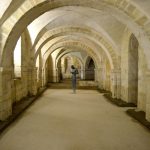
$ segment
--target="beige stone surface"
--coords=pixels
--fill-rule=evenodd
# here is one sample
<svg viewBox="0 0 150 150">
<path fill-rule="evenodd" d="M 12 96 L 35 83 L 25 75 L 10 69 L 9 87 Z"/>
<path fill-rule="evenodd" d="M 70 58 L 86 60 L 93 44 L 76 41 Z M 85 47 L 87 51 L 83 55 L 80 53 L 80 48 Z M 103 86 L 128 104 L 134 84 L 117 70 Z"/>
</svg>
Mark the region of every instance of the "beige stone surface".
<svg viewBox="0 0 150 150">
<path fill-rule="evenodd" d="M 96 91 L 90 90 L 77 90 L 77 94 L 72 94 L 72 90 L 54 90 L 50 89 L 45 92 L 41 98 L 40 98 L 13 123 L 0 137 L 0 149 L 3 150 L 52 150 L 118 150 L 149 150 L 150 146 L 150 132 L 140 124 L 126 114 L 124 108 L 120 108 L 109 103 L 101 94 Z"/>
<path fill-rule="evenodd" d="M 77 58 L 80 65 L 79 69 L 82 71 L 81 79 L 86 79 L 86 61 L 87 57 L 91 57 L 94 62 L 94 80 L 98 85 L 99 88 L 111 92 L 113 98 L 121 99 L 124 101 L 137 104 L 137 110 L 146 112 L 146 119 L 150 122 L 149 91 L 149 78 L 146 74 L 150 69 L 150 0 L 64 0 L 55 0 L 51 1 L 45 0 L 0 0 L 0 11 L 1 9 L 0 20 L 0 120 L 5 120 L 12 114 L 12 104 L 21 100 L 21 99 L 30 95 L 36 95 L 41 88 L 46 86 L 50 82 L 59 82 L 61 77 L 62 68 L 61 64 L 64 62 L 69 69 L 72 62 L 68 63 L 62 60 L 62 57 L 72 56 Z M 71 77 L 70 70 L 66 73 L 64 68 L 65 77 L 67 78 Z M 20 58 L 20 62 L 18 65 L 17 62 Z M 16 56 L 16 50 L 19 50 L 17 54 Z M 78 54 L 74 55 L 76 51 Z"/>
</svg>

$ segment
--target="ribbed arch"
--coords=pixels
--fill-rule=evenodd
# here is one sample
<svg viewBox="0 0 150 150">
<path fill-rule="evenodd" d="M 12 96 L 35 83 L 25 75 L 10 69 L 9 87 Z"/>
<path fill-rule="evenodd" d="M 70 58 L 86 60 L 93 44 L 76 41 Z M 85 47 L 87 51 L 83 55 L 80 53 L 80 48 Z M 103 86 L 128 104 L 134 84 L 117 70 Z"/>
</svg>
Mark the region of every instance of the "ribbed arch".
<svg viewBox="0 0 150 150">
<path fill-rule="evenodd" d="M 43 65 L 44 65 L 47 59 L 51 53 L 60 48 L 71 49 L 75 51 L 75 49 L 79 49 L 78 50 L 86 52 L 87 54 L 91 56 L 95 63 L 96 64 L 100 64 L 100 61 L 96 54 L 93 52 L 91 48 L 86 45 L 85 45 L 79 41 L 65 41 L 67 42 L 62 42 L 57 44 L 56 43 L 54 47 L 48 50 L 47 51 L 44 56 L 43 59 L 44 63 L 43 61 Z M 96 67 L 98 67 L 97 65 Z"/>
<path fill-rule="evenodd" d="M 50 32 L 48 32 L 44 39 L 42 38 L 40 42 L 40 44 L 38 44 L 36 53 L 35 57 L 37 57 L 39 51 L 44 47 L 46 43 L 55 38 L 58 37 L 66 35 L 72 35 L 76 34 L 77 37 L 78 35 L 78 34 L 82 34 L 86 37 L 88 38 L 92 38 L 91 37 L 95 39 L 96 42 L 97 40 L 97 45 L 98 43 L 100 47 L 99 49 L 99 53 L 103 48 L 103 52 L 104 51 L 106 56 L 107 56 L 109 60 L 112 65 L 112 69 L 113 67 L 117 67 L 117 58 L 116 54 L 115 54 L 113 49 L 107 45 L 103 39 L 97 34 L 95 33 L 97 32 L 93 32 L 90 30 L 85 29 L 78 27 L 71 27 L 69 28 L 61 28 L 63 29 L 59 28 L 58 30 L 53 30 Z M 91 39 L 90 39 L 91 41 L 93 40 Z M 34 49 L 34 48 L 35 47 L 31 48 Z M 45 48 L 47 49 L 46 46 Z M 82 35 L 79 35 L 80 36 Z"/>
<path fill-rule="evenodd" d="M 146 24 L 145 23 L 149 22 L 149 17 L 146 15 L 139 9 L 133 4 L 135 3 L 131 3 L 128 1 L 122 1 L 124 0 L 116 1 L 115 0 L 111 1 L 105 0 L 100 2 L 96 1 L 92 1 L 92 5 L 91 6 L 91 1 L 83 0 L 79 2 L 77 1 L 66 0 L 60 1 L 62 0 L 47 1 L 41 0 L 34 2 L 36 1 L 32 1 L 26 0 L 21 6 L 20 8 L 16 10 L 12 15 L 16 17 L 12 17 L 12 16 L 6 20 L 3 24 L 2 29 L 3 32 L 2 37 L 3 42 L 0 43 L 2 43 L 1 46 L 2 50 L 4 48 L 4 54 L 2 58 L 3 65 L 9 66 L 9 64 L 7 64 L 7 62 L 4 63 L 7 53 L 13 49 L 14 49 L 15 43 L 16 43 L 14 39 L 18 39 L 19 35 L 20 37 L 20 32 L 22 32 L 27 24 L 33 20 L 41 14 L 51 9 L 57 8 L 63 6 L 77 6 L 77 5 L 95 8 L 95 9 L 99 9 L 99 6 L 102 5 L 109 5 L 114 7 L 123 12 L 133 20 L 131 21 L 133 21 L 140 26 L 144 26 Z M 146 33 L 148 33 L 149 26 L 143 28 Z M 134 11 L 130 11 L 130 8 L 132 7 Z M 6 26 L 9 26 L 9 30 L 6 29 Z M 18 30 L 19 28 L 19 32 L 15 32 Z M 11 43 L 11 46 L 8 44 Z M 29 15 L 30 17 L 30 18 L 28 17 Z M 23 24 L 22 25 L 22 26 L 19 25 Z M 14 40 L 14 42 L 11 41 Z M 7 52 L 5 52 L 6 49 Z M 12 33 L 14 32 L 15 34 Z"/>
</svg>

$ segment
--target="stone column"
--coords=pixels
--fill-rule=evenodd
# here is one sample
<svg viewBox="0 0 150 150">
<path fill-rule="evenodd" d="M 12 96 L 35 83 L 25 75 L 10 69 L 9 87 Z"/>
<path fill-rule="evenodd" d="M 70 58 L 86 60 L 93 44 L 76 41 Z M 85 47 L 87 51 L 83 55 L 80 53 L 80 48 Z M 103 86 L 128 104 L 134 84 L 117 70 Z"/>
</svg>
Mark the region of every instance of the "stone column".
<svg viewBox="0 0 150 150">
<path fill-rule="evenodd" d="M 11 94 L 12 94 L 11 92 L 12 88 L 11 90 L 12 82 L 12 69 L 10 68 L 4 68 L 0 67 L 0 120 L 6 120 L 12 113 L 12 105 Z"/>
<path fill-rule="evenodd" d="M 111 73 L 111 86 L 112 98 L 116 98 L 117 94 L 117 83 L 116 74 L 115 70 L 112 70 Z"/>
<path fill-rule="evenodd" d="M 150 69 L 146 74 L 146 79 L 147 83 L 146 81 L 147 85 L 146 83 L 147 88 L 146 95 L 146 118 L 149 122 L 150 120 Z"/>
<path fill-rule="evenodd" d="M 121 96 L 121 70 L 119 69 L 115 69 L 111 71 L 111 79 L 112 83 L 111 81 L 111 86 L 112 98 L 117 98 L 118 100 Z"/>
<path fill-rule="evenodd" d="M 42 80 L 41 86 L 44 87 L 45 87 L 48 81 L 47 82 L 48 78 L 47 80 L 47 75 L 46 68 L 42 68 L 41 71 L 42 76 L 41 77 L 41 82 Z"/>
<path fill-rule="evenodd" d="M 82 79 L 85 80 L 85 71 L 86 71 L 84 67 L 81 69 Z"/>
<path fill-rule="evenodd" d="M 21 77 L 22 83 L 24 88 L 22 89 L 24 90 L 23 93 L 23 97 L 27 96 L 28 94 L 29 89 L 28 88 L 28 83 L 29 85 L 28 81 L 29 83 L 28 78 L 29 74 L 28 73 L 28 67 L 25 66 L 21 66 Z"/>
<path fill-rule="evenodd" d="M 35 95 L 37 94 L 37 67 L 34 67 L 32 70 L 32 94 Z"/>
<path fill-rule="evenodd" d="M 38 83 L 39 81 L 39 88 L 43 86 L 43 84 L 42 79 L 43 79 L 45 74 L 43 73 L 45 73 L 44 70 L 45 69 L 39 68 L 38 76 L 39 80 Z"/>
<path fill-rule="evenodd" d="M 98 68 L 95 68 L 94 70 L 95 78 L 94 76 L 96 82 L 97 80 L 98 82 Z"/>
<path fill-rule="evenodd" d="M 97 77 L 98 81 L 98 85 L 100 89 L 104 89 L 104 68 L 102 67 L 100 68 L 98 68 L 97 71 L 98 76 Z"/>
<path fill-rule="evenodd" d="M 54 84 L 56 82 L 58 82 L 58 68 L 54 69 L 53 70 L 53 76 L 52 76 Z"/>
<path fill-rule="evenodd" d="M 31 96 L 32 95 L 36 95 L 37 93 L 37 67 L 32 67 L 28 69 L 29 75 L 29 79 L 28 77 L 29 80 L 29 82 L 30 86 L 29 84 L 30 89 L 29 87 L 30 91 Z"/>
<path fill-rule="evenodd" d="M 39 57 L 39 70 L 38 74 L 39 82 L 38 80 L 39 84 L 39 88 L 43 86 L 42 79 L 43 78 L 45 78 L 45 70 L 42 68 L 43 64 L 41 51 L 40 50 Z M 48 65 L 45 65 L 45 69 L 46 67 Z M 45 85 L 45 84 L 44 83 L 44 85 Z"/>
<path fill-rule="evenodd" d="M 110 91 L 110 74 L 106 74 L 105 83 L 105 89 L 108 91 Z"/>
<path fill-rule="evenodd" d="M 59 82 L 59 68 L 56 68 L 56 76 L 55 79 L 56 77 L 56 82 Z"/>
<path fill-rule="evenodd" d="M 117 99 L 120 99 L 121 97 L 121 69 L 117 69 Z"/>
</svg>

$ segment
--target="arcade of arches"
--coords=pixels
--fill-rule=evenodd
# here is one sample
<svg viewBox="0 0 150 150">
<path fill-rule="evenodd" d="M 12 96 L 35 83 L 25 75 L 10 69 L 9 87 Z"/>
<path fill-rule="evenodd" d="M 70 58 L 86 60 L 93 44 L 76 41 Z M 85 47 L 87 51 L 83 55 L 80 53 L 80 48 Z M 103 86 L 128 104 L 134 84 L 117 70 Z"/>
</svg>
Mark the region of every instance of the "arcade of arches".
<svg viewBox="0 0 150 150">
<path fill-rule="evenodd" d="M 137 105 L 137 111 L 144 111 L 146 115 L 146 119 L 150 122 L 150 94 L 149 90 L 150 86 L 150 0 L 147 0 L 67 0 L 5 0 L 0 2 L 1 17 L 0 22 L 0 120 L 6 120 L 12 113 L 12 104 L 19 101 L 23 98 L 30 95 L 35 95 L 38 93 L 39 89 L 45 87 L 50 82 L 58 82 L 63 79 L 70 78 L 70 67 L 73 63 L 78 68 L 79 72 L 78 77 L 82 80 L 91 80 L 96 83 L 99 89 L 110 91 L 113 98 L 121 99 L 128 103 L 133 103 Z"/>
</svg>

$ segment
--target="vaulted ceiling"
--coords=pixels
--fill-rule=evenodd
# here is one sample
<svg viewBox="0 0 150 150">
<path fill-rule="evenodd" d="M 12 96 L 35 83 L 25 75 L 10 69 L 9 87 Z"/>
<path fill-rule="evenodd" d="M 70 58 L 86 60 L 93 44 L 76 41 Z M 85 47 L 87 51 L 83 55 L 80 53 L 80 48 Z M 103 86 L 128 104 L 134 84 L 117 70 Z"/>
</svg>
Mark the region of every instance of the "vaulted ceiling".
<svg viewBox="0 0 150 150">
<path fill-rule="evenodd" d="M 1 16 L 1 23 L 3 27 L 9 19 L 13 21 L 13 15 L 18 16 L 14 14 L 20 9 L 23 11 L 27 6 L 29 7 L 33 6 L 32 10 L 29 10 L 29 15 L 27 9 L 21 19 L 19 17 L 18 22 L 24 19 L 20 25 L 20 31 L 18 26 L 14 31 L 16 35 L 15 37 L 17 42 L 17 40 L 21 34 L 23 29 L 27 28 L 31 37 L 32 44 L 38 54 L 38 50 L 42 50 L 43 55 L 49 50 L 56 50 L 61 47 L 64 49 L 64 47 L 71 49 L 68 45 L 72 45 L 72 49 L 78 49 L 83 48 L 88 49 L 94 52 L 98 59 L 101 59 L 101 56 L 106 56 L 113 65 L 115 65 L 115 61 L 120 57 L 121 53 L 122 47 L 121 47 L 124 34 L 126 28 L 130 29 L 135 35 L 139 41 L 141 47 L 147 51 L 150 46 L 148 43 L 150 43 L 149 39 L 150 25 L 150 1 L 148 0 L 140 1 L 142 0 L 120 0 L 116 1 L 112 0 L 97 0 L 91 1 L 89 0 L 80 2 L 78 1 L 74 2 L 70 0 L 55 0 L 51 2 L 50 0 L 38 0 L 40 1 L 34 0 L 28 2 L 28 0 L 5 0 L 0 2 Z M 11 48 L 7 41 L 5 48 L 8 50 L 13 47 L 13 43 Z M 11 40 L 10 36 L 7 40 Z M 18 32 L 16 32 L 18 27 Z M 6 32 L 9 34 L 9 31 Z M 1 28 L 4 29 L 5 27 Z"/>
</svg>

